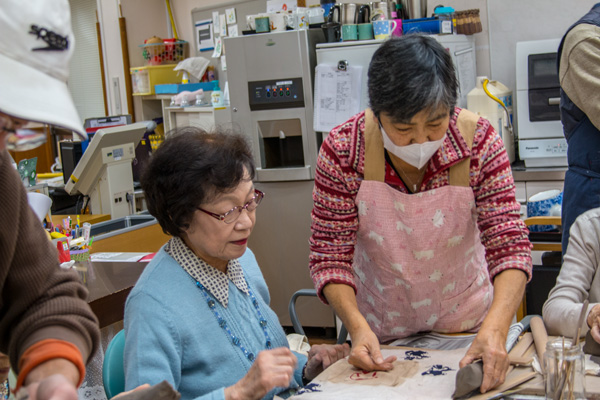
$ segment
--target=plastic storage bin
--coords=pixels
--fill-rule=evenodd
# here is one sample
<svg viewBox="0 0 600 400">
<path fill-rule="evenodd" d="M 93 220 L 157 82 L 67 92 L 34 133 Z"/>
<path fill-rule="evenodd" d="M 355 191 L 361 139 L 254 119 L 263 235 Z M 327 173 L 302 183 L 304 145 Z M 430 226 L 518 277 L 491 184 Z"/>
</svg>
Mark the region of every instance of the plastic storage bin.
<svg viewBox="0 0 600 400">
<path fill-rule="evenodd" d="M 179 93 L 183 91 L 188 91 L 193 92 L 199 89 L 203 89 L 205 91 L 212 91 L 215 85 L 214 81 L 210 82 L 189 83 L 185 84 L 161 84 L 155 86 L 155 94 L 175 94 Z"/>
<path fill-rule="evenodd" d="M 173 71 L 174 65 L 162 65 L 158 66 L 147 66 L 130 68 L 130 71 L 132 79 L 132 95 L 151 95 L 155 94 L 155 85 L 160 84 L 176 83 L 182 79 L 178 77 L 179 71 Z"/>
<path fill-rule="evenodd" d="M 403 34 L 414 33 L 440 34 L 442 31 L 444 21 L 442 21 L 436 18 L 423 18 L 419 19 L 415 19 L 403 20 Z"/>
<path fill-rule="evenodd" d="M 147 65 L 152 65 L 152 66 L 168 64 L 175 64 L 185 59 L 188 46 L 188 41 L 176 41 L 174 42 L 169 42 L 149 44 L 144 44 L 139 46 L 142 50 L 144 59 Z"/>
</svg>

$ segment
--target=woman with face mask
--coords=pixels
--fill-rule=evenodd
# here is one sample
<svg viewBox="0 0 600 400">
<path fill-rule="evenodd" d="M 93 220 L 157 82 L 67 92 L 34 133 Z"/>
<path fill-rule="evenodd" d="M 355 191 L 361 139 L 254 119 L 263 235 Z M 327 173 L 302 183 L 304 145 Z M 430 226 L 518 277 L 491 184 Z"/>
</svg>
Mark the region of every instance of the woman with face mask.
<svg viewBox="0 0 600 400">
<path fill-rule="evenodd" d="M 509 160 L 501 138 L 488 121 L 456 106 L 458 85 L 451 57 L 443 46 L 430 37 L 413 34 L 385 41 L 373 56 L 368 73 L 369 108 L 332 130 L 320 149 L 315 179 L 310 262 L 311 275 L 320 298 L 331 305 L 347 327 L 352 339 L 351 364 L 366 370 L 390 370 L 394 358 L 383 359 L 379 345 L 422 332 L 478 332 L 459 366 L 483 359 L 484 377 L 480 390 L 484 392 L 503 383 L 509 365 L 505 346 L 508 329 L 522 299 L 526 282 L 532 276 L 531 248 L 526 227 L 520 218 Z"/>
</svg>

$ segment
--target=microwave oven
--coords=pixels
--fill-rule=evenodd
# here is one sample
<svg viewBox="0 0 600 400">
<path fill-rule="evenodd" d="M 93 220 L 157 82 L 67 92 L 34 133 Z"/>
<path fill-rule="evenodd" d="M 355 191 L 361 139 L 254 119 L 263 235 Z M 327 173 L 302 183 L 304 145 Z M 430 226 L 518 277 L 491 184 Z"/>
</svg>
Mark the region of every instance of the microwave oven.
<svg viewBox="0 0 600 400">
<path fill-rule="evenodd" d="M 562 124 L 560 118 L 560 88 L 557 65 L 557 55 L 560 39 L 541 40 L 516 42 L 516 88 L 518 145 L 520 158 L 524 161 L 526 167 L 567 167 L 567 143 L 564 137 Z"/>
</svg>

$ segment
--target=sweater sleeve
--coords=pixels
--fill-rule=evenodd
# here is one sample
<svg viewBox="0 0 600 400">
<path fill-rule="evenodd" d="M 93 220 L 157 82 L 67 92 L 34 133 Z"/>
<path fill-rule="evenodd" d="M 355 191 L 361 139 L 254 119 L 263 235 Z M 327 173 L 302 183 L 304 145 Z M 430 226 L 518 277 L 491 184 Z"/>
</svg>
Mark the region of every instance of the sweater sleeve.
<svg viewBox="0 0 600 400">
<path fill-rule="evenodd" d="M 471 160 L 472 187 L 474 192 L 478 217 L 478 224 L 481 234 L 481 240 L 486 250 L 486 259 L 491 280 L 499 273 L 508 269 L 518 269 L 523 271 L 530 281 L 532 272 L 531 245 L 528 236 L 528 229 L 520 217 L 520 204 L 516 201 L 514 181 L 507 153 L 502 140 L 488 120 L 480 118 L 476 134 L 474 139 Z"/>
<path fill-rule="evenodd" d="M 575 105 L 585 113 L 596 128 L 600 130 L 600 74 L 597 69 L 600 64 L 600 27 L 587 24 L 580 24 L 569 32 L 565 40 L 560 66 L 560 83 L 562 88 Z"/>
<path fill-rule="evenodd" d="M 577 325 L 582 304 L 589 296 L 590 291 L 597 288 L 592 288 L 592 283 L 597 271 L 600 258 L 600 250 L 598 240 L 597 229 L 592 229 L 591 220 L 587 218 L 587 214 L 582 214 L 571 226 L 569 243 L 560 272 L 555 285 L 543 307 L 543 319 L 550 335 L 574 336 L 574 329 Z M 587 323 L 583 323 L 581 335 L 585 335 L 589 329 Z M 586 315 L 593 307 L 599 303 L 590 303 Z"/>
<path fill-rule="evenodd" d="M 320 299 L 327 304 L 327 301 L 322 292 L 325 285 L 329 283 L 347 284 L 356 290 L 352 269 L 352 264 L 358 226 L 358 215 L 355 199 L 362 179 L 351 159 L 351 149 L 357 147 L 350 143 L 352 139 L 357 137 L 356 131 L 361 125 L 360 121 L 365 121 L 363 112 L 346 123 L 334 129 L 322 144 L 317 161 L 313 194 L 314 207 L 311 214 L 312 220 L 311 227 L 310 248 L 311 252 L 309 262 L 311 276 Z"/>
<path fill-rule="evenodd" d="M 86 302 L 87 291 L 80 281 L 76 272 L 60 269 L 56 252 L 27 201 L 27 194 L 17 173 L 11 165 L 8 154 L 5 150 L 0 155 L 0 191 L 2 198 L 0 218 L 5 228 L 0 231 L 0 280 L 1 290 L 0 351 L 8 353 L 13 367 L 17 368 L 21 355 L 36 342 L 47 339 L 55 339 L 67 341 L 76 345 L 82 355 L 84 362 L 95 352 L 99 341 L 99 332 L 97 319 Z"/>
</svg>

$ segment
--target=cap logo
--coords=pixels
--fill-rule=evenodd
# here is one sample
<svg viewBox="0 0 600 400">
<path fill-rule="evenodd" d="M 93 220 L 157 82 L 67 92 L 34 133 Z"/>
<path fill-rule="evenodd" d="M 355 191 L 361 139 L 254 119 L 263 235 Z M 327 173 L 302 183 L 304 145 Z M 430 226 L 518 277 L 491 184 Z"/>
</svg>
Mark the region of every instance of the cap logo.
<svg viewBox="0 0 600 400">
<path fill-rule="evenodd" d="M 43 40 L 47 45 L 47 47 L 40 47 L 32 49 L 34 51 L 56 51 L 54 50 L 63 51 L 68 49 L 69 42 L 67 37 L 62 36 L 54 32 L 42 27 L 35 25 L 31 25 L 29 33 L 37 36 L 37 39 Z"/>
</svg>

